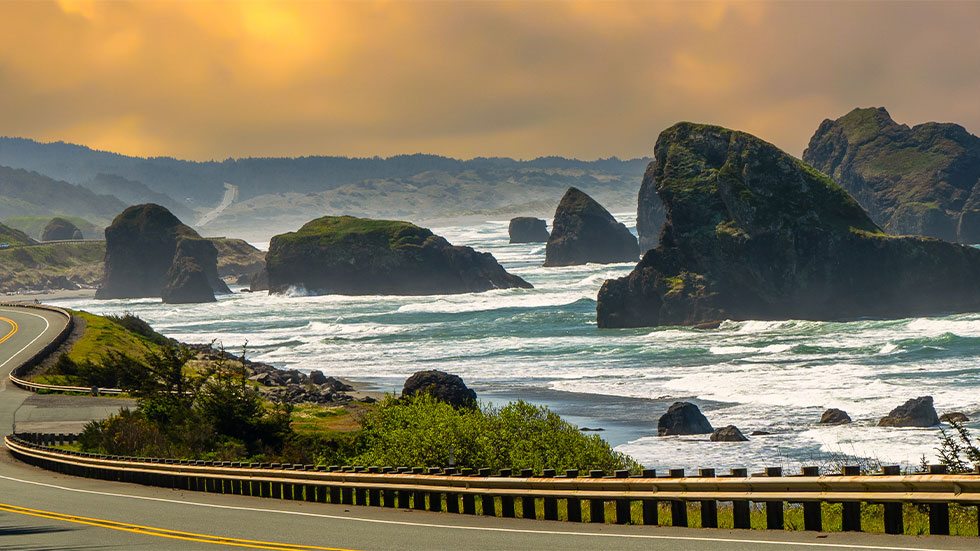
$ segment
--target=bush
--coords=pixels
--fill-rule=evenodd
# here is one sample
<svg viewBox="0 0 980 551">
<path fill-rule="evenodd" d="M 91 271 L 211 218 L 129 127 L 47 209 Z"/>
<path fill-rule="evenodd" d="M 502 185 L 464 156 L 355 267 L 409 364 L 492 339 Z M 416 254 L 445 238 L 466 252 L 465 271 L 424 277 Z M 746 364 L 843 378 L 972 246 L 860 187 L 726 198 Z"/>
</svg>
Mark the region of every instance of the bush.
<svg viewBox="0 0 980 551">
<path fill-rule="evenodd" d="M 171 340 L 152 329 L 150 325 L 136 315 L 129 313 L 121 315 L 105 315 L 106 318 L 131 332 L 142 336 L 152 343 L 162 346 L 167 346 L 172 344 Z"/>
<path fill-rule="evenodd" d="M 545 468 L 613 471 L 619 468 L 638 472 L 641 466 L 627 455 L 612 450 L 608 444 L 596 435 L 583 435 L 575 427 L 547 408 L 519 401 L 497 409 L 487 404 L 477 409 L 457 409 L 423 394 L 399 400 L 389 396 L 363 418 L 359 444 L 362 451 L 350 462 L 363 465 L 420 466 L 457 466 L 493 469 L 532 469 L 538 474 Z"/>
</svg>

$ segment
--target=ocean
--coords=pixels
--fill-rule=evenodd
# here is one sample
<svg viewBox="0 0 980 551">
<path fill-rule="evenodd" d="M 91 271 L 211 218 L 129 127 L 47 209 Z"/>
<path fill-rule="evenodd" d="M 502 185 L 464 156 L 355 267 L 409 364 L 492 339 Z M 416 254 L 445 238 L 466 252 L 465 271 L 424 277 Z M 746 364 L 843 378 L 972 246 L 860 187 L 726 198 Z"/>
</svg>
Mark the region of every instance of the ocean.
<svg viewBox="0 0 980 551">
<path fill-rule="evenodd" d="M 536 288 L 429 297 L 268 295 L 264 293 L 236 293 L 219 297 L 217 304 L 163 305 L 158 299 L 124 300 L 65 299 L 54 303 L 95 313 L 136 313 L 165 335 L 191 343 L 217 341 L 235 353 L 247 339 L 251 360 L 367 382 L 384 391 L 398 391 L 407 377 L 418 370 L 437 369 L 460 375 L 483 401 L 498 404 L 518 398 L 550 407 L 579 426 L 603 430 L 597 434 L 650 468 L 750 468 L 780 466 L 791 472 L 803 465 L 826 466 L 863 460 L 909 466 L 935 460 L 939 429 L 878 428 L 876 420 L 911 397 L 933 395 L 938 412 L 963 411 L 974 421 L 980 418 L 980 314 L 892 320 L 817 321 L 727 321 L 714 331 L 674 327 L 635 329 L 598 329 L 595 322 L 596 293 L 604 280 L 628 274 L 633 264 L 543 268 L 545 244 L 508 244 L 506 221 L 432 228 L 451 242 L 491 253 L 510 271 L 528 280 Z M 768 432 L 740 443 L 708 441 L 707 436 L 656 437 L 657 419 L 673 401 L 695 401 L 715 428 L 735 424 L 745 433 Z M 844 426 L 818 426 L 821 411 L 832 406 L 847 411 L 855 422 Z M 636 215 L 617 214 L 617 218 L 632 227 Z"/>
</svg>

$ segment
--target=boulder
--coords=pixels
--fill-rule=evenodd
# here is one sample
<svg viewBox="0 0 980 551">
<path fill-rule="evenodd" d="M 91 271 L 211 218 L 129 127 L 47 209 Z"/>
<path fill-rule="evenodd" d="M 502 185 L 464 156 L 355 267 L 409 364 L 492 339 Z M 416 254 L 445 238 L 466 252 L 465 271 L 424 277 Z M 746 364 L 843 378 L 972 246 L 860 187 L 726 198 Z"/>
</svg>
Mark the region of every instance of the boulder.
<svg viewBox="0 0 980 551">
<path fill-rule="evenodd" d="M 636 262 L 639 256 L 639 248 L 635 237 L 624 224 L 618 222 L 610 213 L 591 197 L 574 187 L 570 187 L 560 201 L 556 210 L 551 233 L 547 241 L 545 266 L 559 266 L 580 265 L 588 263 L 603 263 Z"/>
<path fill-rule="evenodd" d="M 319 385 L 325 384 L 327 381 L 327 377 L 321 372 L 323 371 L 315 370 L 309 374 L 309 380 L 312 384 Z"/>
<path fill-rule="evenodd" d="M 459 376 L 435 370 L 417 372 L 407 379 L 402 390 L 402 397 L 408 397 L 420 393 L 428 393 L 436 399 L 447 403 L 456 408 L 476 407 L 476 393 L 467 387 Z"/>
<path fill-rule="evenodd" d="M 667 412 L 660 417 L 658 423 L 658 436 L 702 434 L 710 434 L 715 431 L 706 418 L 695 404 L 688 402 L 675 402 L 668 408 Z"/>
<path fill-rule="evenodd" d="M 890 412 L 887 416 L 880 419 L 878 426 L 897 427 L 931 427 L 939 424 L 940 422 L 933 404 L 933 399 L 930 395 L 909 400 L 902 405 L 897 407 Z"/>
<path fill-rule="evenodd" d="M 662 132 L 656 144 L 654 169 L 647 172 L 666 208 L 667 218 L 658 247 L 647 252 L 629 276 L 604 282 L 597 297 L 598 327 L 631 327 L 669 325 L 694 325 L 721 320 L 767 320 L 788 319 L 831 320 L 862 317 L 900 318 L 980 310 L 980 250 L 927 238 L 888 236 L 872 221 L 853 198 L 822 173 L 752 135 L 719 127 L 682 122 Z"/>
<path fill-rule="evenodd" d="M 511 220 L 508 228 L 510 243 L 524 243 L 547 242 L 550 234 L 547 229 L 545 220 L 532 217 L 516 217 Z"/>
<path fill-rule="evenodd" d="M 249 290 L 253 292 L 264 291 L 269 291 L 269 275 L 267 270 L 263 269 L 249 277 L 248 283 L 249 285 Z"/>
<path fill-rule="evenodd" d="M 821 424 L 829 424 L 838 425 L 851 423 L 852 421 L 848 414 L 842 410 L 834 408 L 831 408 L 824 411 L 819 422 Z"/>
<path fill-rule="evenodd" d="M 41 240 L 46 241 L 78 240 L 83 239 L 82 231 L 70 221 L 59 217 L 55 217 L 46 225 L 42 233 Z"/>
<path fill-rule="evenodd" d="M 828 175 L 854 196 L 874 221 L 889 233 L 900 235 L 914 234 L 967 243 L 980 243 L 980 228 L 976 215 L 980 205 L 980 139 L 956 124 L 930 122 L 910 127 L 896 123 L 884 108 L 858 108 L 838 119 L 823 121 L 811 139 L 802 159 Z"/>
<path fill-rule="evenodd" d="M 173 284 L 178 274 L 196 272 L 190 264 L 194 264 L 200 269 L 212 290 L 209 300 L 214 300 L 213 292 L 230 292 L 217 273 L 217 251 L 211 242 L 200 237 L 194 230 L 183 224 L 165 208 L 155 204 L 147 204 L 129 207 L 120 214 L 106 230 L 105 279 L 95 295 L 100 299 L 161 297 L 164 286 Z M 186 285 L 199 276 L 188 276 L 181 280 Z"/>
<path fill-rule="evenodd" d="M 478 252 L 469 247 L 455 246 L 430 231 L 407 222 L 368 219 L 344 216 L 319 218 L 306 224 L 298 231 L 273 237 L 266 258 L 266 268 L 270 293 L 283 293 L 294 286 L 316 294 L 371 295 L 429 295 L 477 292 L 513 287 L 532 288 L 526 281 L 505 271 L 491 254 Z"/>
<path fill-rule="evenodd" d="M 969 420 L 968 416 L 961 412 L 949 412 L 951 413 L 946 413 L 939 417 L 939 421 L 949 423 L 951 422 L 962 423 L 968 422 Z"/>
<path fill-rule="evenodd" d="M 173 262 L 165 277 L 164 285 L 161 291 L 161 297 L 164 303 L 177 304 L 215 302 L 214 292 L 203 269 L 192 257 L 179 254 Z"/>
<path fill-rule="evenodd" d="M 735 442 L 748 441 L 748 439 L 735 425 L 728 425 L 728 426 L 720 428 L 714 430 L 709 437 L 710 441 L 729 442 Z"/>
</svg>

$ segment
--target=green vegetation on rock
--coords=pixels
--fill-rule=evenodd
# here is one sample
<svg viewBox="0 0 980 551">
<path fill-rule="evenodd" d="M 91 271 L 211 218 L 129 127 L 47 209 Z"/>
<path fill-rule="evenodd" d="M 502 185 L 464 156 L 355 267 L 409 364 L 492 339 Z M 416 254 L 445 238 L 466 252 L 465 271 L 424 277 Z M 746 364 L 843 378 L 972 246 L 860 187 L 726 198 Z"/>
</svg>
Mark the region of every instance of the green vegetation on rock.
<svg viewBox="0 0 980 551">
<path fill-rule="evenodd" d="M 20 230 L 26 233 L 34 239 L 40 239 L 44 229 L 56 216 L 15 216 L 3 220 L 3 224 Z M 104 236 L 104 228 L 96 225 L 81 217 L 68 215 L 59 215 L 58 218 L 66 219 L 80 229 L 85 239 L 102 239 Z"/>
</svg>

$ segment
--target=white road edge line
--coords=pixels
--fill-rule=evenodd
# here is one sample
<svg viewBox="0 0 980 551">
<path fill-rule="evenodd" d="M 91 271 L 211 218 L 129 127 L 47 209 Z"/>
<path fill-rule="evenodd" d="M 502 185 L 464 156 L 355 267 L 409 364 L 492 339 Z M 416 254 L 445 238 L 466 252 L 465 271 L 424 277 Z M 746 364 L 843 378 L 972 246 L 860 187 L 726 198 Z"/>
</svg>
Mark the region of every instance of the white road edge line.
<svg viewBox="0 0 980 551">
<path fill-rule="evenodd" d="M 193 506 L 209 508 L 321 518 L 337 520 L 441 529 L 568 536 L 575 536 L 640 539 L 686 541 L 695 541 L 783 546 L 800 546 L 820 548 L 855 549 L 885 551 L 955 551 L 950 549 L 841 544 L 814 542 L 796 542 L 733 538 L 715 538 L 700 536 L 672 536 L 648 534 L 611 534 L 607 533 L 520 529 L 448 525 L 362 518 L 294 511 L 200 503 L 196 502 L 80 489 L 21 479 L 0 475 L 0 479 L 21 483 L 80 493 Z"/>
<path fill-rule="evenodd" d="M 50 322 L 43 316 L 30 312 L 19 310 L 15 311 L 19 314 L 24 314 L 40 318 L 44 321 L 46 325 L 44 330 L 36 337 L 26 345 L 8 358 L 7 360 L 0 364 L 0 370 L 1 370 L 18 355 L 32 345 L 46 333 L 50 327 Z"/>
</svg>

